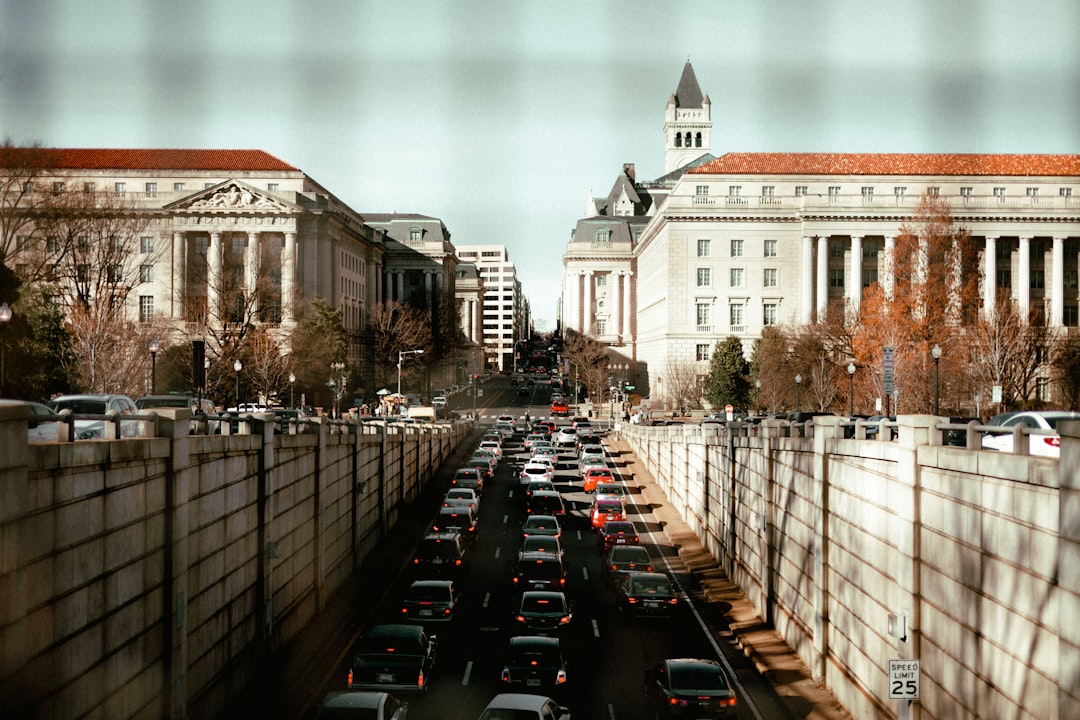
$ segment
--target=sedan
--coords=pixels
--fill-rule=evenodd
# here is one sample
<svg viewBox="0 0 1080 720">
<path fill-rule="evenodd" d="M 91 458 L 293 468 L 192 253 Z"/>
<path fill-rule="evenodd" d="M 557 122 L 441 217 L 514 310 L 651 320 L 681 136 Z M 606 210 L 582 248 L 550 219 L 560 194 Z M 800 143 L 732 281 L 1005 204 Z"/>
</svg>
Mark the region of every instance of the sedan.
<svg viewBox="0 0 1080 720">
<path fill-rule="evenodd" d="M 518 556 L 519 558 L 526 553 L 533 552 L 547 553 L 557 555 L 560 559 L 564 557 L 564 551 L 562 550 L 559 538 L 553 536 L 533 535 L 523 539 Z"/>
<path fill-rule="evenodd" d="M 478 513 L 479 501 L 479 497 L 477 491 L 471 488 L 453 487 L 447 491 L 443 501 L 443 507 L 454 507 L 461 506 L 468 507 L 473 510 L 474 514 Z"/>
<path fill-rule="evenodd" d="M 534 694 L 520 693 L 503 693 L 495 696 L 488 704 L 478 720 L 504 720 L 509 717 L 518 720 L 572 720 L 569 709 L 559 705 L 550 698 Z"/>
<path fill-rule="evenodd" d="M 531 630 L 539 632 L 549 632 L 554 631 L 568 624 L 572 618 L 572 611 L 564 593 L 558 591 L 537 590 L 523 592 L 514 616 L 516 622 Z"/>
<path fill-rule="evenodd" d="M 639 545 L 615 545 L 608 552 L 605 563 L 605 570 L 615 576 L 631 572 L 653 572 L 655 568 L 650 554 L 646 547 Z"/>
<path fill-rule="evenodd" d="M 347 680 L 347 689 L 368 689 L 424 692 L 428 689 L 431 671 L 434 665 L 438 638 L 433 635 L 429 636 L 422 626 L 403 624 L 382 624 L 374 626 L 358 640 L 352 651 Z"/>
<path fill-rule="evenodd" d="M 34 402 L 26 402 L 30 415 L 28 422 L 28 432 L 27 436 L 28 442 L 56 442 L 58 425 L 52 410 L 46 405 Z"/>
<path fill-rule="evenodd" d="M 406 702 L 398 700 L 388 693 L 373 691 L 334 691 L 325 696 L 315 720 L 356 720 L 360 719 L 377 720 L 406 720 L 408 706 Z"/>
<path fill-rule="evenodd" d="M 616 480 L 610 469 L 606 467 L 602 468 L 595 466 L 588 466 L 583 475 L 583 490 L 587 493 L 598 492 L 598 486 L 615 485 Z"/>
<path fill-rule="evenodd" d="M 535 443 L 548 440 L 547 435 L 540 433 L 531 433 L 526 436 L 524 443 L 525 450 L 531 450 Z"/>
<path fill-rule="evenodd" d="M 554 481 L 554 472 L 547 464 L 530 462 L 524 465 L 520 473 L 520 484 L 526 486 L 532 481 L 537 480 L 543 480 Z"/>
<path fill-rule="evenodd" d="M 531 515 L 527 517 L 522 526 L 522 531 L 523 539 L 536 535 L 548 536 L 558 538 L 561 536 L 561 529 L 558 520 L 554 515 Z"/>
<path fill-rule="evenodd" d="M 599 536 L 599 543 L 603 552 L 608 552 L 616 545 L 640 545 L 640 538 L 633 523 L 629 521 L 607 521 L 601 526 Z"/>
<path fill-rule="evenodd" d="M 1021 436 L 1028 436 L 1029 454 L 1033 455 L 1059 458 L 1061 437 L 1056 428 L 1059 422 L 1080 420 L 1080 412 L 1068 411 L 1026 411 L 1013 414 L 1001 423 L 1001 427 L 1007 430 L 1022 428 Z M 982 448 L 1006 452 L 1013 452 L 1014 444 L 1014 432 L 986 434 L 982 439 Z M 1027 430 L 1040 430 L 1045 432 L 1028 434 Z"/>
<path fill-rule="evenodd" d="M 573 427 L 564 427 L 559 431 L 555 437 L 555 444 L 558 446 L 569 446 L 576 447 L 578 435 L 577 429 Z"/>
<path fill-rule="evenodd" d="M 459 593 L 456 589 L 452 580 L 419 580 L 412 583 L 406 593 L 401 605 L 401 614 L 404 619 L 420 622 L 443 622 L 451 620 L 459 599 Z"/>
<path fill-rule="evenodd" d="M 736 718 L 738 714 L 737 699 L 731 681 L 719 663 L 712 660 L 682 658 L 664 660 L 646 673 L 646 702 L 662 718 Z"/>
<path fill-rule="evenodd" d="M 667 575 L 653 572 L 631 572 L 622 574 L 616 582 L 617 604 L 622 612 L 632 615 L 671 615 L 677 604 L 677 597 L 674 587 Z"/>
<path fill-rule="evenodd" d="M 544 691 L 549 692 L 561 689 L 567 683 L 567 668 L 560 649 L 559 640 L 553 637 L 539 636 L 517 636 L 510 639 L 508 656 L 501 673 L 501 683 L 508 688 L 521 688 L 528 692 Z"/>
</svg>

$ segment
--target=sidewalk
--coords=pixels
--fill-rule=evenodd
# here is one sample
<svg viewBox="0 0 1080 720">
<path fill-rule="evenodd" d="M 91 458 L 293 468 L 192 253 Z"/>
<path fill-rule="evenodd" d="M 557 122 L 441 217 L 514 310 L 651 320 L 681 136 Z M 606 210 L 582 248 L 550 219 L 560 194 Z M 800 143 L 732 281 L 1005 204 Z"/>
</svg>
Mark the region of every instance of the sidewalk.
<svg viewBox="0 0 1080 720">
<path fill-rule="evenodd" d="M 754 606 L 725 574 L 716 561 L 671 506 L 651 475 L 625 441 L 610 434 L 606 440 L 609 450 L 624 465 L 621 469 L 625 475 L 633 477 L 644 502 L 650 505 L 668 540 L 677 549 L 680 558 L 697 581 L 707 602 L 728 608 L 724 614 L 734 642 L 776 690 L 793 720 L 851 720 L 851 715 L 838 704 L 832 694 L 812 677 L 808 669 L 777 633 L 766 625 Z"/>
</svg>

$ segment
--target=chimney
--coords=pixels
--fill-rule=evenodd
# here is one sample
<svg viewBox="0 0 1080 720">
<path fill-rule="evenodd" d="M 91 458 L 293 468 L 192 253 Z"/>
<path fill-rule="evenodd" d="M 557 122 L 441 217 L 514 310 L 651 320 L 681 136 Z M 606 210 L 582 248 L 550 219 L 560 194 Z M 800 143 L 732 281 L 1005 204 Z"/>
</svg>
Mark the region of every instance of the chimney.
<svg viewBox="0 0 1080 720">
<path fill-rule="evenodd" d="M 624 163 L 623 169 L 624 173 L 631 181 L 631 182 L 635 182 L 635 167 L 633 163 Z"/>
</svg>

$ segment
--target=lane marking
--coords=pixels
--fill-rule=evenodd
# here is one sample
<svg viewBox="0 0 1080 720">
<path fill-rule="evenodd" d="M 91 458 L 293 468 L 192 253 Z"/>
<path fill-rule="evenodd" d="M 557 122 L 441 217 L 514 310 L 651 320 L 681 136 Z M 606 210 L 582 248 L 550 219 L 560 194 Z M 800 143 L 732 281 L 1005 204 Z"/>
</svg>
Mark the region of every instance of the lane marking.
<svg viewBox="0 0 1080 720">
<path fill-rule="evenodd" d="M 473 665 L 473 661 L 469 660 L 466 664 L 465 671 L 462 680 L 462 686 L 468 686 L 469 682 Z"/>
<path fill-rule="evenodd" d="M 600 633 L 599 629 L 598 624 L 595 618 L 591 620 L 591 625 L 592 623 L 594 637 L 598 638 L 600 637 Z"/>
<path fill-rule="evenodd" d="M 483 608 L 487 609 L 489 606 L 491 595 L 490 591 L 485 593 L 483 598 L 482 605 Z"/>
</svg>

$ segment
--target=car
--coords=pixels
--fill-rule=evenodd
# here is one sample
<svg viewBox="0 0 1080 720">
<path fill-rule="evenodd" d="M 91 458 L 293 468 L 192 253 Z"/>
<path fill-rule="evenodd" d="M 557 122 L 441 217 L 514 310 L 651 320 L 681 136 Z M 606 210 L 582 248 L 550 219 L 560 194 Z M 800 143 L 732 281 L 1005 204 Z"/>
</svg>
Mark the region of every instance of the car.
<svg viewBox="0 0 1080 720">
<path fill-rule="evenodd" d="M 1037 433 L 1028 433 L 1024 431 L 1020 434 L 1028 436 L 1028 454 L 1033 455 L 1059 458 L 1061 437 L 1056 428 L 1059 422 L 1080 420 L 1080 412 L 1072 411 L 1022 411 L 1007 417 L 1000 426 L 1008 431 L 1017 428 L 1045 431 Z M 982 448 L 1006 452 L 1014 452 L 1014 432 L 988 433 L 982 437 Z"/>
<path fill-rule="evenodd" d="M 525 386 L 519 386 L 516 392 L 516 395 L 521 396 L 526 396 L 530 394 L 530 389 Z"/>
<path fill-rule="evenodd" d="M 475 467 L 464 467 L 456 470 L 451 482 L 452 487 L 472 489 L 482 494 L 484 483 L 484 476 L 483 471 Z"/>
<path fill-rule="evenodd" d="M 669 577 L 665 573 L 651 572 L 630 572 L 620 574 L 616 580 L 617 607 L 624 613 L 630 615 L 669 615 L 673 613 L 678 603 L 676 591 Z"/>
<path fill-rule="evenodd" d="M 565 569 L 561 557 L 552 553 L 540 552 L 526 552 L 520 554 L 514 565 L 512 579 L 513 586 L 517 590 L 563 590 L 566 585 Z"/>
<path fill-rule="evenodd" d="M 548 464 L 536 462 L 528 462 L 522 467 L 519 477 L 521 485 L 527 485 L 530 481 L 543 479 L 553 481 L 554 479 L 554 472 Z"/>
<path fill-rule="evenodd" d="M 453 532 L 442 532 L 440 533 L 429 533 L 422 538 L 412 559 L 411 567 L 422 577 L 452 577 L 458 574 L 465 560 L 465 549 L 463 541 L 459 533 Z"/>
<path fill-rule="evenodd" d="M 579 465 L 579 472 L 583 478 L 589 471 L 604 471 L 609 469 L 606 464 L 600 463 L 589 463 L 591 464 Z"/>
<path fill-rule="evenodd" d="M 527 462 L 530 463 L 541 463 L 549 466 L 553 472 L 557 469 L 556 459 L 548 455 L 544 454 L 545 455 L 534 455 L 529 458 Z"/>
<path fill-rule="evenodd" d="M 427 633 L 422 625 L 388 623 L 373 626 L 358 639 L 351 651 L 346 685 L 347 689 L 395 691 L 402 692 L 426 692 L 429 686 L 437 648 L 437 637 Z"/>
<path fill-rule="evenodd" d="M 481 438 L 481 443 L 488 441 L 496 441 L 501 447 L 504 443 L 505 439 L 502 433 L 494 431 L 486 431 Z"/>
<path fill-rule="evenodd" d="M 542 433 L 530 433 L 525 437 L 524 446 L 526 450 L 530 450 L 533 448 L 533 444 L 537 442 L 547 441 L 548 436 Z"/>
<path fill-rule="evenodd" d="M 523 539 L 522 543 L 519 550 L 518 557 L 520 558 L 522 554 L 530 552 L 539 552 L 553 554 L 558 556 L 564 559 L 564 552 L 558 537 L 542 535 L 533 535 Z"/>
<path fill-rule="evenodd" d="M 478 720 L 571 720 L 571 715 L 569 709 L 559 705 L 551 698 L 535 694 L 521 693 L 499 693 L 491 700 L 480 715 Z"/>
<path fill-rule="evenodd" d="M 543 636 L 517 636 L 510 639 L 508 652 L 500 677 L 501 685 L 510 688 L 521 688 L 529 692 L 553 692 L 563 689 L 568 679 L 566 663 L 562 655 L 558 638 Z"/>
<path fill-rule="evenodd" d="M 621 498 L 600 495 L 594 498 L 593 505 L 590 514 L 590 521 L 593 528 L 600 529 L 606 522 L 613 521 L 627 521 L 625 505 Z"/>
<path fill-rule="evenodd" d="M 571 420 L 571 427 L 578 429 L 582 426 L 586 426 L 590 425 L 590 419 L 585 416 L 574 416 Z"/>
<path fill-rule="evenodd" d="M 694 718 L 699 719 L 734 718 L 738 716 L 737 698 L 731 681 L 719 663 L 713 660 L 689 658 L 664 659 L 645 673 L 646 691 L 646 704 L 658 717 L 671 718 Z"/>
<path fill-rule="evenodd" d="M 554 632 L 569 624 L 572 619 L 572 609 L 564 593 L 560 591 L 534 590 L 523 592 L 516 606 L 513 619 L 522 626 L 530 630 L 543 633 Z"/>
<path fill-rule="evenodd" d="M 491 478 L 493 473 L 490 457 L 474 457 L 467 462 L 466 467 L 473 468 L 481 471 L 483 479 L 486 480 Z"/>
<path fill-rule="evenodd" d="M 516 433 L 516 424 L 512 421 L 496 421 L 493 425 L 493 430 L 502 434 L 504 440 L 511 440 Z"/>
<path fill-rule="evenodd" d="M 561 537 L 561 527 L 556 517 L 551 515 L 546 515 L 534 514 L 527 517 L 523 523 L 522 528 L 522 537 L 525 538 L 536 535 L 540 535 L 551 536 L 557 538 Z"/>
<path fill-rule="evenodd" d="M 325 696 L 316 715 L 316 720 L 407 720 L 408 703 L 398 699 L 386 692 L 372 691 L 332 691 Z"/>
<path fill-rule="evenodd" d="M 557 517 L 561 517 L 566 515 L 565 504 L 560 493 L 554 490 L 538 490 L 533 492 L 528 496 L 526 509 L 527 513 L 534 514 L 542 514 L 553 515 Z"/>
<path fill-rule="evenodd" d="M 146 395 L 135 400 L 135 405 L 140 411 L 161 408 L 176 408 L 187 409 L 193 417 L 189 430 L 190 434 L 219 434 L 221 430 L 221 422 L 217 420 L 196 420 L 195 418 L 201 415 L 215 416 L 218 414 L 213 402 L 206 398 L 202 398 L 186 394 L 167 394 L 163 395 Z"/>
<path fill-rule="evenodd" d="M 407 590 L 401 604 L 401 615 L 406 620 L 422 622 L 445 622 L 451 620 L 460 596 L 452 580 L 415 580 Z"/>
<path fill-rule="evenodd" d="M 546 443 L 538 443 L 533 445 L 533 453 L 534 457 L 544 457 L 551 458 L 554 464 L 558 462 L 559 454 L 558 449 L 551 445 Z"/>
<path fill-rule="evenodd" d="M 632 572 L 654 572 L 655 568 L 651 555 L 646 547 L 639 545 L 623 545 L 613 545 L 606 555 L 604 568 L 606 572 L 610 573 L 613 577 L 617 577 L 621 574 Z"/>
<path fill-rule="evenodd" d="M 469 539 L 475 536 L 477 522 L 475 514 L 471 508 L 460 506 L 442 507 L 437 514 L 432 527 L 432 532 L 455 532 L 461 534 L 463 538 Z"/>
<path fill-rule="evenodd" d="M 486 459 L 489 464 L 490 472 L 494 473 L 497 467 L 499 459 L 490 449 L 482 448 L 478 448 L 473 453 L 471 457 L 472 460 L 479 459 Z"/>
<path fill-rule="evenodd" d="M 28 442 L 53 442 L 57 441 L 58 424 L 53 411 L 45 404 L 34 402 L 22 402 L 28 406 L 29 414 L 27 436 Z"/>
<path fill-rule="evenodd" d="M 445 408 L 447 404 L 447 398 L 441 395 L 437 395 L 432 398 L 432 405 L 437 408 Z"/>
<path fill-rule="evenodd" d="M 590 466 L 586 466 L 583 476 L 583 488 L 584 492 L 589 493 L 598 492 L 598 486 L 616 485 L 616 480 L 611 470 L 606 467 Z"/>
<path fill-rule="evenodd" d="M 74 421 L 74 436 L 76 440 L 103 439 L 115 437 L 117 425 L 102 418 L 77 419 L 79 415 L 105 416 L 109 414 L 124 415 L 138 415 L 138 409 L 131 398 L 125 395 L 109 394 L 76 394 L 59 396 L 46 404 L 53 412 L 58 414 L 66 410 L 77 417 Z M 119 434 L 121 438 L 133 438 L 139 435 L 141 421 L 122 419 L 119 423 Z"/>
<path fill-rule="evenodd" d="M 465 506 L 473 510 L 474 513 L 478 513 L 479 505 L 479 496 L 476 490 L 469 488 L 455 487 L 451 487 L 444 496 L 443 507 Z"/>
<path fill-rule="evenodd" d="M 560 447 L 567 446 L 576 447 L 578 433 L 576 428 L 572 427 L 564 427 L 560 429 L 555 437 L 555 444 Z"/>
<path fill-rule="evenodd" d="M 503 453 L 501 443 L 493 440 L 482 440 L 478 446 L 478 450 L 490 450 L 496 457 L 496 458 L 501 460 Z"/>
<path fill-rule="evenodd" d="M 614 545 L 640 545 L 640 537 L 633 523 L 626 520 L 608 520 L 601 525 L 598 539 L 602 552 L 607 553 Z"/>
<path fill-rule="evenodd" d="M 514 415 L 508 414 L 501 414 L 496 418 L 496 422 L 506 424 L 512 426 L 516 425 L 516 419 Z"/>
<path fill-rule="evenodd" d="M 600 448 L 592 449 L 588 445 L 579 456 L 579 469 L 589 465 L 595 465 L 606 466 L 606 459 L 603 450 Z"/>
<path fill-rule="evenodd" d="M 550 411 L 553 416 L 566 416 L 569 412 L 568 406 L 565 400 L 556 400 L 551 403 Z"/>
<path fill-rule="evenodd" d="M 548 479 L 544 478 L 542 479 L 531 479 L 526 486 L 525 484 L 524 491 L 527 498 L 535 492 L 540 491 L 555 491 L 554 483 Z"/>
</svg>

